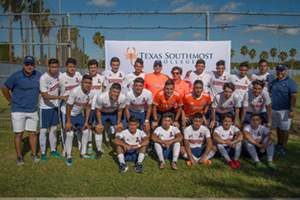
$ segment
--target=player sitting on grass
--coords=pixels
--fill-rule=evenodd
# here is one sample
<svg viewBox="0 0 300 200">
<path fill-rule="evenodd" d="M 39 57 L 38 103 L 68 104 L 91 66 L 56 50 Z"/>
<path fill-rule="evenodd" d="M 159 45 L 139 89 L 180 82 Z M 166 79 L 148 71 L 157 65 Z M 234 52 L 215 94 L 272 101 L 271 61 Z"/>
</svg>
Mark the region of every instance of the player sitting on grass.
<svg viewBox="0 0 300 200">
<path fill-rule="evenodd" d="M 217 146 L 218 150 L 221 154 L 227 161 L 229 165 L 232 169 L 241 168 L 241 166 L 238 159 L 239 159 L 241 153 L 243 136 L 242 132 L 235 126 L 233 124 L 233 116 L 229 113 L 222 115 L 222 126 L 217 127 L 214 131 L 213 135 L 214 139 L 217 144 Z M 234 157 L 234 161 L 232 161 L 230 157 Z"/>
<path fill-rule="evenodd" d="M 162 126 L 157 127 L 154 131 L 151 138 L 154 141 L 155 145 L 154 143 L 155 150 L 160 161 L 160 164 L 159 169 L 164 169 L 166 164 L 164 160 L 164 159 L 168 159 L 172 158 L 172 163 L 171 165 L 172 169 L 177 170 L 177 162 L 180 150 L 180 143 L 182 140 L 182 135 L 180 131 L 176 126 L 172 126 L 174 116 L 172 113 L 168 112 L 163 114 L 162 119 Z"/>
<path fill-rule="evenodd" d="M 188 126 L 184 131 L 184 146 L 181 147 L 181 154 L 184 158 L 189 160 L 187 163 L 188 166 L 193 165 L 195 166 L 199 163 L 211 164 L 211 161 L 208 159 L 212 159 L 217 149 L 213 144 L 209 130 L 204 126 L 202 125 L 203 123 L 203 115 L 198 112 L 193 115 L 192 121 L 192 125 Z M 205 148 L 204 146 L 206 140 L 207 141 L 207 145 Z"/>
<path fill-rule="evenodd" d="M 245 126 L 243 131 L 245 139 L 244 141 L 244 145 L 242 149 L 243 154 L 247 157 L 251 156 L 255 163 L 255 167 L 260 170 L 264 171 L 265 169 L 259 159 L 261 157 L 266 154 L 267 154 L 267 165 L 272 171 L 276 170 L 275 165 L 273 162 L 274 149 L 274 145 L 273 142 L 275 138 L 275 136 L 269 129 L 264 126 L 260 125 L 262 120 L 260 114 L 254 112 L 251 116 L 250 120 L 251 124 Z"/>
<path fill-rule="evenodd" d="M 114 140 L 117 146 L 116 149 L 117 152 L 120 165 L 120 170 L 119 172 L 123 173 L 127 171 L 128 167 L 125 163 L 125 161 L 132 162 L 136 162 L 134 168 L 137 173 L 141 173 L 142 171 L 142 163 L 145 157 L 146 149 L 147 146 L 149 142 L 148 136 L 146 135 L 144 131 L 138 129 L 139 125 L 139 119 L 134 115 L 133 115 L 129 117 L 128 124 L 128 129 L 122 131 L 121 133 L 117 134 Z M 124 159 L 124 155 L 125 153 L 125 157 Z M 138 158 L 137 156 L 138 153 Z"/>
</svg>

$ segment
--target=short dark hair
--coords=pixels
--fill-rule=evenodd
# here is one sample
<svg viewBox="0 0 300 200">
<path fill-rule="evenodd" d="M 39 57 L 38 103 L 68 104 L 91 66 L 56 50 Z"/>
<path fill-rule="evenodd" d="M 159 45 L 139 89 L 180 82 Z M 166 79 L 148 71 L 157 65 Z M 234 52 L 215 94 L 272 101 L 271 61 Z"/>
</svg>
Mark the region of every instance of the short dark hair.
<svg viewBox="0 0 300 200">
<path fill-rule="evenodd" d="M 225 88 L 228 88 L 232 90 L 233 91 L 235 91 L 235 85 L 233 83 L 229 82 L 227 83 L 225 83 L 223 87 L 223 90 L 225 90 Z"/>
<path fill-rule="evenodd" d="M 87 74 L 85 75 L 83 75 L 82 80 L 83 81 L 86 79 L 88 79 L 92 81 L 92 76 L 91 76 Z"/>
<path fill-rule="evenodd" d="M 120 59 L 117 57 L 113 57 L 112 59 L 111 57 L 110 64 L 112 64 L 112 62 L 119 62 L 120 64 Z"/>
<path fill-rule="evenodd" d="M 53 64 L 59 64 L 59 63 L 58 59 L 54 58 L 52 58 L 48 61 L 48 65 Z"/>
<path fill-rule="evenodd" d="M 163 114 L 162 118 L 171 118 L 172 122 L 174 117 L 173 113 L 169 112 L 167 112 Z"/>
<path fill-rule="evenodd" d="M 91 59 L 88 63 L 88 67 L 89 69 L 90 65 L 96 65 L 98 67 L 99 66 L 97 61 L 94 59 L 92 61 Z"/>
<path fill-rule="evenodd" d="M 265 84 L 264 81 L 260 80 L 256 80 L 252 82 L 253 87 L 255 84 L 260 85 L 263 89 Z"/>
<path fill-rule="evenodd" d="M 201 84 L 203 87 L 203 81 L 201 80 L 196 80 L 193 85 L 195 86 L 197 84 Z"/>
<path fill-rule="evenodd" d="M 121 85 L 118 83 L 114 83 L 111 85 L 111 89 L 114 89 L 121 90 Z"/>
<path fill-rule="evenodd" d="M 199 113 L 201 112 L 197 112 L 193 115 L 193 119 L 198 118 L 204 119 L 203 118 L 203 114 Z"/>
<path fill-rule="evenodd" d="M 173 85 L 174 86 L 175 85 L 173 81 L 173 80 L 170 79 L 165 82 L 165 86 L 169 85 Z"/>
<path fill-rule="evenodd" d="M 217 66 L 223 65 L 225 68 L 225 61 L 224 60 L 220 60 L 216 63 L 216 67 Z"/>
<path fill-rule="evenodd" d="M 135 122 L 139 123 L 140 122 L 139 118 L 135 115 L 131 115 L 129 118 L 128 122 Z"/>
<path fill-rule="evenodd" d="M 234 120 L 234 116 L 230 113 L 226 113 L 222 115 L 221 118 L 222 121 L 226 119 L 224 118 L 230 118 L 233 122 Z"/>
<path fill-rule="evenodd" d="M 262 63 L 266 62 L 268 64 L 267 60 L 263 59 L 262 58 L 259 62 L 259 65 Z"/>
<path fill-rule="evenodd" d="M 140 77 L 139 77 L 134 80 L 134 84 L 137 83 L 142 83 L 144 86 L 144 79 Z"/>
<path fill-rule="evenodd" d="M 182 68 L 177 66 L 176 66 L 172 68 L 171 72 L 176 71 L 174 70 L 178 70 L 181 75 L 182 73 Z"/>
<path fill-rule="evenodd" d="M 70 63 L 74 64 L 75 66 L 76 64 L 76 60 L 72 58 L 68 58 L 66 62 L 66 66 Z"/>
<path fill-rule="evenodd" d="M 140 58 L 137 58 L 135 62 L 135 64 L 138 63 L 142 65 L 143 66 L 144 65 L 144 61 Z"/>
<path fill-rule="evenodd" d="M 261 117 L 259 113 L 252 113 L 250 117 L 251 120 L 252 118 L 258 116 L 261 120 Z"/>
<path fill-rule="evenodd" d="M 199 59 L 196 61 L 196 65 L 200 64 L 204 64 L 205 66 L 205 61 L 203 59 Z"/>
<path fill-rule="evenodd" d="M 247 62 L 242 62 L 241 64 L 240 62 L 239 68 L 244 67 L 250 68 L 249 67 L 249 66 Z"/>
</svg>

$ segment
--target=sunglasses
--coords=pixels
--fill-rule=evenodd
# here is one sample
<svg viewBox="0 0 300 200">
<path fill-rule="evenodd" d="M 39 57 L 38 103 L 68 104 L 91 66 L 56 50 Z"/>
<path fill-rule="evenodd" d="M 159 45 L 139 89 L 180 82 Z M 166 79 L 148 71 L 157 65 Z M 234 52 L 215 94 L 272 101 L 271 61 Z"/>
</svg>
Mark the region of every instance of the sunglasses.
<svg viewBox="0 0 300 200">
<path fill-rule="evenodd" d="M 177 75 L 181 74 L 178 72 L 172 72 L 173 75 L 177 74 L 175 75 Z"/>
</svg>

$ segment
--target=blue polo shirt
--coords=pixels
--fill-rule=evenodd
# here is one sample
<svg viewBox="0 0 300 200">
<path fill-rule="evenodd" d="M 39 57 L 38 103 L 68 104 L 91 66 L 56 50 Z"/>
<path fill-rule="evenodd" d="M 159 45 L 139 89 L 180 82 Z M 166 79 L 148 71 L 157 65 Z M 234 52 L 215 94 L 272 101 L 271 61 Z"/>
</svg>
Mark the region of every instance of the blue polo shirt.
<svg viewBox="0 0 300 200">
<path fill-rule="evenodd" d="M 295 81 L 287 76 L 284 80 L 280 81 L 277 79 L 273 80 L 270 87 L 271 88 L 272 98 L 272 109 L 275 110 L 290 110 L 290 103 L 291 99 L 290 94 L 298 92 L 297 85 Z"/>
<path fill-rule="evenodd" d="M 38 110 L 37 103 L 38 105 L 39 91 L 39 81 L 41 74 L 40 72 L 34 70 L 32 75 L 33 76 L 29 77 L 25 74 L 23 70 L 22 70 L 13 74 L 8 78 L 4 84 L 5 86 L 11 90 L 12 95 L 11 112 L 23 112 L 27 113 L 34 112 Z"/>
</svg>

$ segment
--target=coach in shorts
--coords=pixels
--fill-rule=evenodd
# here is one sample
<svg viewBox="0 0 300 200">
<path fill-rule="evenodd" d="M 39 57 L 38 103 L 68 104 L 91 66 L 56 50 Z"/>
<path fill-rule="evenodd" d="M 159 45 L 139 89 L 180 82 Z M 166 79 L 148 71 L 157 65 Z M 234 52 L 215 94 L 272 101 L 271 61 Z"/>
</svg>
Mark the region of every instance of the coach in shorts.
<svg viewBox="0 0 300 200">
<path fill-rule="evenodd" d="M 289 135 L 289 131 L 291 123 L 291 120 L 294 116 L 294 110 L 296 102 L 297 94 L 298 91 L 296 82 L 287 76 L 286 77 L 287 70 L 286 66 L 282 64 L 278 64 L 276 68 L 276 72 L 277 78 L 271 83 L 272 105 L 272 110 L 271 114 L 272 120 L 272 126 L 277 128 L 277 135 L 278 143 L 274 148 L 279 150 L 276 154 L 282 155 L 286 153 L 286 145 Z"/>
<path fill-rule="evenodd" d="M 15 137 L 14 141 L 17 154 L 17 165 L 24 166 L 24 162 L 23 158 L 21 154 L 22 150 L 22 137 L 25 130 L 28 132 L 29 137 L 29 141 L 31 148 L 32 153 L 30 158 L 36 162 L 40 161 L 39 157 L 36 155 L 37 139 L 36 135 L 38 120 L 37 107 L 39 94 L 39 81 L 41 74 L 40 72 L 34 70 L 36 66 L 33 56 L 26 56 L 23 61 L 23 69 L 11 75 L 6 81 L 3 86 L 2 91 L 4 95 L 9 102 L 11 106 L 11 114 L 13 129 L 15 133 Z"/>
</svg>

